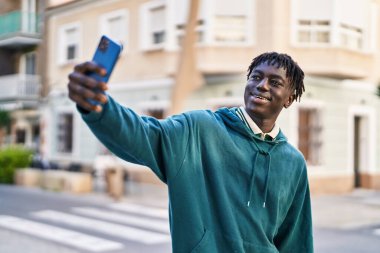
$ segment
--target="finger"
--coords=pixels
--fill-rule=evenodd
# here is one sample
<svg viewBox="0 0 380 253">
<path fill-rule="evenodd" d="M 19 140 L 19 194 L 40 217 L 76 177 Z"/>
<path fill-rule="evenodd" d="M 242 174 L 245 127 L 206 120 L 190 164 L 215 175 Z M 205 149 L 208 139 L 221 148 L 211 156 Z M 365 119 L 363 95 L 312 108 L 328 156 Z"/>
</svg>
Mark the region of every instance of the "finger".
<svg viewBox="0 0 380 253">
<path fill-rule="evenodd" d="M 94 100 L 100 103 L 105 104 L 107 101 L 107 96 L 104 94 L 100 92 L 97 92 L 91 89 L 89 89 L 86 87 L 76 83 L 70 82 L 68 86 L 69 92 L 69 94 L 74 94 L 81 97 L 85 99 L 89 99 Z"/>
<path fill-rule="evenodd" d="M 101 112 L 102 110 L 102 106 L 98 105 L 91 104 L 89 101 L 78 95 L 73 93 L 70 93 L 69 95 L 70 99 L 74 101 L 77 105 L 88 111 L 92 111 Z"/>
<path fill-rule="evenodd" d="M 103 104 L 107 103 L 108 99 L 106 95 L 102 93 L 96 93 L 96 100 Z"/>
<path fill-rule="evenodd" d="M 68 79 L 73 83 L 77 83 L 78 85 L 82 85 L 87 87 L 91 89 L 100 88 L 104 86 L 102 83 L 103 82 L 99 82 L 93 78 L 85 75 L 80 72 L 76 72 L 76 71 L 69 74 Z"/>
<path fill-rule="evenodd" d="M 108 86 L 107 83 L 103 82 L 99 82 L 98 88 L 103 91 L 104 91 L 108 90 Z"/>
<path fill-rule="evenodd" d="M 71 82 L 70 82 L 68 86 L 69 90 L 69 93 L 72 93 L 84 98 L 89 99 L 93 99 L 96 97 L 96 93 L 93 90 L 86 87 L 77 83 Z"/>
<path fill-rule="evenodd" d="M 87 73 L 91 72 L 96 73 L 102 76 L 106 75 L 106 70 L 99 65 L 92 61 L 89 61 L 82 63 L 75 66 L 74 69 L 77 72 L 83 73 Z"/>
</svg>

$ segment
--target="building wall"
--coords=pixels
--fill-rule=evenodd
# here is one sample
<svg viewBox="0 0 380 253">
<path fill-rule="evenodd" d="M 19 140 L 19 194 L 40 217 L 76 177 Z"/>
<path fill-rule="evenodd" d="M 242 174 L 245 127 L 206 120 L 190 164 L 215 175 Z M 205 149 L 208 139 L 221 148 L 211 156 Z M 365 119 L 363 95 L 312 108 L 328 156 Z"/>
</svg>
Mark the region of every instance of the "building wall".
<svg viewBox="0 0 380 253">
<path fill-rule="evenodd" d="M 39 88 L 39 73 L 40 73 L 39 64 L 40 53 L 38 52 L 40 35 L 38 29 L 32 30 L 35 26 L 43 27 L 43 22 L 39 23 L 39 18 L 35 19 L 25 13 L 27 10 L 36 14 L 43 14 L 44 8 L 44 1 L 40 0 L 31 1 L 21 0 L 3 0 L 0 4 L 0 14 L 1 22 L 15 14 L 12 18 L 21 16 L 20 20 L 12 19 L 14 31 L 10 30 L 1 31 L 0 46 L 0 78 L 2 99 L 0 103 L 0 107 L 4 110 L 9 110 L 12 118 L 12 123 L 9 135 L 6 144 L 14 144 L 17 142 L 37 151 L 39 134 L 38 127 L 38 114 L 37 107 L 39 99 L 38 94 L 32 93 Z M 31 73 L 31 71 L 26 75 L 26 68 L 25 59 L 27 53 L 36 52 L 35 59 L 36 73 Z M 24 84 L 29 86 L 34 85 L 38 86 L 30 89 L 25 89 L 23 93 L 21 90 Z M 17 132 L 25 132 L 25 138 L 19 138 L 17 141 Z M 16 94 L 9 93 L 10 86 L 19 88 L 15 92 Z M 24 28 L 28 28 L 31 32 L 25 32 Z"/>
<path fill-rule="evenodd" d="M 124 49 L 125 52 L 121 55 L 116 68 L 112 76 L 112 82 L 115 83 L 123 82 L 127 80 L 137 80 L 149 77 L 158 77 L 165 76 L 166 72 L 166 64 L 167 58 L 161 57 L 165 54 L 163 51 L 143 52 L 139 49 L 138 38 L 138 20 L 139 6 L 142 1 L 112 1 L 111 5 L 109 1 L 97 1 L 73 10 L 69 9 L 61 14 L 55 16 L 51 20 L 49 26 L 49 33 L 51 33 L 49 44 L 59 46 L 59 30 L 62 26 L 72 23 L 79 23 L 82 29 L 81 37 L 82 41 L 81 56 L 79 60 L 73 63 L 61 65 L 58 62 L 58 51 L 57 47 L 50 47 L 49 52 L 49 60 L 52 64 L 49 73 L 48 81 L 56 87 L 64 87 L 67 80 L 63 80 L 59 77 L 66 76 L 70 72 L 75 64 L 86 60 L 90 60 L 95 50 L 101 35 L 99 27 L 99 16 L 103 14 L 123 9 L 127 11 L 129 20 L 127 44 Z"/>
<path fill-rule="evenodd" d="M 306 73 L 305 85 L 307 89 L 300 103 L 295 102 L 291 108 L 284 110 L 278 121 L 281 127 L 293 145 L 298 147 L 299 111 L 303 108 L 317 108 L 320 113 L 320 119 L 322 127 L 321 137 L 322 147 L 319 165 L 309 165 L 311 190 L 315 193 L 351 191 L 354 187 L 353 150 L 353 123 L 355 115 L 362 117 L 365 130 L 369 132 L 365 146 L 365 166 L 360 171 L 361 187 L 380 188 L 380 136 L 376 130 L 380 124 L 380 99 L 375 94 L 375 90 L 380 80 L 380 74 L 377 70 L 380 65 L 380 50 L 378 44 L 372 52 L 346 49 L 338 46 L 301 46 L 292 42 L 292 35 L 294 27 L 293 12 L 294 0 L 255 0 L 252 6 L 253 15 L 252 34 L 253 39 L 244 46 L 218 45 L 207 43 L 200 44 L 197 48 L 198 67 L 204 75 L 205 83 L 187 99 L 184 110 L 199 109 L 215 109 L 221 106 L 238 106 L 244 104 L 242 100 L 246 78 L 246 69 L 255 55 L 267 51 L 277 51 L 289 53 L 300 65 Z M 81 121 L 80 116 L 66 95 L 67 76 L 75 64 L 90 59 L 100 37 L 99 28 L 99 17 L 103 14 L 118 10 L 126 10 L 128 23 L 128 37 L 124 52 L 121 56 L 111 79 L 109 93 L 122 104 L 130 107 L 143 114 L 152 109 L 167 110 L 170 106 L 171 94 L 173 89 L 178 58 L 178 49 L 172 47 L 156 50 L 141 50 L 140 6 L 148 0 L 121 1 L 117 0 L 107 1 L 81 1 L 56 9 L 52 8 L 49 12 L 47 81 L 52 91 L 46 106 L 51 108 L 47 115 L 48 126 L 48 134 L 45 148 L 52 159 L 80 160 L 88 162 L 103 149 Z M 72 154 L 63 157 L 54 151 L 56 143 L 55 121 L 54 116 L 62 107 L 72 111 L 75 116 L 75 147 Z M 61 27 L 75 22 L 79 23 L 82 30 L 81 37 L 81 54 L 78 61 L 59 65 L 59 32 Z M 377 15 L 377 26 L 380 26 L 380 15 Z M 376 35 L 376 40 L 380 42 L 379 31 Z M 372 3 L 380 4 L 379 0 L 373 0 Z"/>
<path fill-rule="evenodd" d="M 0 2 L 0 14 L 18 10 L 21 8 L 21 0 L 15 0 L 11 1 L 5 0 Z"/>
</svg>

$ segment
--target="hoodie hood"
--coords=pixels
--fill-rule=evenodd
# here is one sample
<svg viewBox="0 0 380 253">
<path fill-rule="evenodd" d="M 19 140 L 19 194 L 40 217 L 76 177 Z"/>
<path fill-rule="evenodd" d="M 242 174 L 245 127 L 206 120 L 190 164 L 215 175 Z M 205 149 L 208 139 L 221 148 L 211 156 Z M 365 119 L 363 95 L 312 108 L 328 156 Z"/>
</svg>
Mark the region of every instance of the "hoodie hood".
<svg viewBox="0 0 380 253">
<path fill-rule="evenodd" d="M 286 136 L 282 133 L 281 129 L 275 140 L 271 141 L 267 140 L 264 140 L 256 136 L 242 121 L 237 115 L 236 112 L 238 108 L 234 107 L 235 108 L 224 108 L 217 109 L 216 114 L 220 115 L 226 125 L 227 125 L 238 132 L 250 138 L 254 138 L 259 141 L 270 143 L 274 144 L 282 142 L 288 142 Z"/>
<path fill-rule="evenodd" d="M 287 139 L 284 135 L 280 129 L 280 131 L 275 140 L 264 140 L 255 135 L 243 122 L 237 115 L 236 112 L 237 108 L 222 108 L 215 112 L 220 115 L 226 125 L 240 133 L 250 139 L 253 147 L 257 151 L 252 162 L 252 170 L 250 182 L 247 194 L 246 205 L 249 207 L 251 203 L 252 196 L 255 184 L 255 173 L 258 168 L 258 160 L 259 156 L 265 157 L 266 161 L 266 169 L 265 189 L 263 195 L 263 200 L 262 207 L 265 208 L 268 194 L 268 188 L 270 180 L 271 170 L 271 164 L 272 160 L 271 153 L 280 145 L 287 142 Z"/>
</svg>

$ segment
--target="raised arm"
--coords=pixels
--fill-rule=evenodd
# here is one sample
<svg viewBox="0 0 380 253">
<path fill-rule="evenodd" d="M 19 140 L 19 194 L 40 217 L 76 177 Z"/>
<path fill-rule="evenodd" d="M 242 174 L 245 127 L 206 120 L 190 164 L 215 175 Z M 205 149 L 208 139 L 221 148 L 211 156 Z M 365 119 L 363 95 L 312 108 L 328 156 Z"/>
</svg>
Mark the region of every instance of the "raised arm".
<svg viewBox="0 0 380 253">
<path fill-rule="evenodd" d="M 69 96 L 78 106 L 84 120 L 96 137 L 114 154 L 127 161 L 147 166 L 163 181 L 167 182 L 170 178 L 175 176 L 177 172 L 181 167 L 187 148 L 189 137 L 189 122 L 184 114 L 171 117 L 164 120 L 158 120 L 152 117 L 140 116 L 130 109 L 122 106 L 106 94 L 96 93 L 92 90 L 96 88 L 103 90 L 108 89 L 106 84 L 86 76 L 87 72 L 91 71 L 104 74 L 104 70 L 100 68 L 94 63 L 90 62 L 77 65 L 74 70 L 69 76 Z M 88 99 L 99 101 L 102 105 L 94 105 L 88 102 Z"/>
</svg>

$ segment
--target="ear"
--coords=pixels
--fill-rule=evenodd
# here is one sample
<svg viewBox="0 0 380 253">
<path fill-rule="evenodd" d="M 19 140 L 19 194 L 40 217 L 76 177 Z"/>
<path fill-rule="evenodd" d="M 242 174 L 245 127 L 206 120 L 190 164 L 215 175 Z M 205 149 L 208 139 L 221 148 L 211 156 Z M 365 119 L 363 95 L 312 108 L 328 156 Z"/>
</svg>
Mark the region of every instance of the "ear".
<svg viewBox="0 0 380 253">
<path fill-rule="evenodd" d="M 295 99 L 295 94 L 291 94 L 293 95 L 290 95 L 286 101 L 285 100 L 284 108 L 289 108 L 294 101 Z"/>
</svg>

